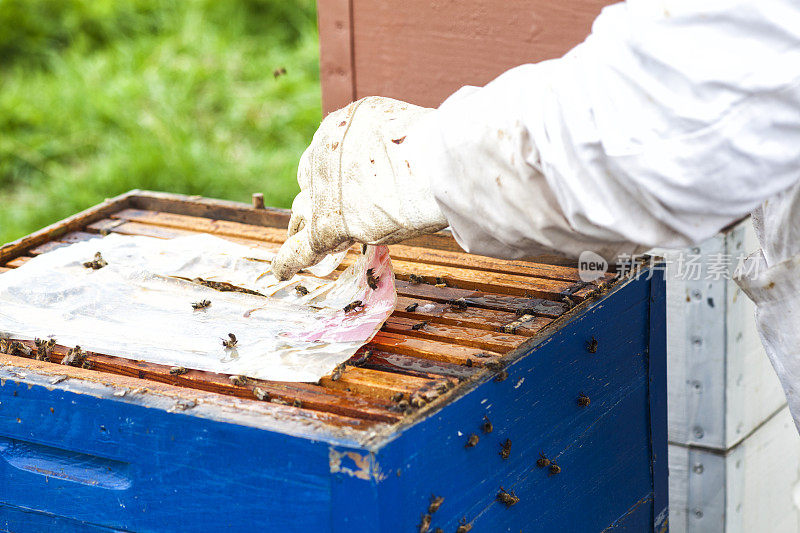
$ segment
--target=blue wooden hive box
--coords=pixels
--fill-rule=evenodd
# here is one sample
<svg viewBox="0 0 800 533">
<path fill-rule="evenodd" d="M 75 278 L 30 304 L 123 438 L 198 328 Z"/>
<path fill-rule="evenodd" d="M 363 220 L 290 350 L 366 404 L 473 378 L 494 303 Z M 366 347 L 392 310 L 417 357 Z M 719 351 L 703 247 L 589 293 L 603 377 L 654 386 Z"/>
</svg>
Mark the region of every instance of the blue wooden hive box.
<svg viewBox="0 0 800 533">
<path fill-rule="evenodd" d="M 317 383 L 233 382 L 228 376 L 193 370 L 177 375 L 168 367 L 91 352 L 87 369 L 58 364 L 69 347 L 57 346 L 51 363 L 35 360 L 32 339 L 20 339 L 27 348 L 0 355 L 0 529 L 14 532 L 54 530 L 342 532 L 646 531 L 667 529 L 665 338 L 664 282 L 660 271 L 641 267 L 639 276 L 610 276 L 588 285 L 579 281 L 576 268 L 557 264 L 497 260 L 464 254 L 447 234 L 441 234 L 391 247 L 398 288 L 398 308 L 381 331 L 352 361 L 339 378 L 328 376 Z M 194 232 L 205 232 L 274 249 L 283 238 L 288 215 L 284 211 L 192 197 L 133 191 L 0 248 L 0 274 L 65 243 L 100 238 L 111 232 L 168 238 Z M 268 394 L 254 398 L 255 386 Z"/>
</svg>

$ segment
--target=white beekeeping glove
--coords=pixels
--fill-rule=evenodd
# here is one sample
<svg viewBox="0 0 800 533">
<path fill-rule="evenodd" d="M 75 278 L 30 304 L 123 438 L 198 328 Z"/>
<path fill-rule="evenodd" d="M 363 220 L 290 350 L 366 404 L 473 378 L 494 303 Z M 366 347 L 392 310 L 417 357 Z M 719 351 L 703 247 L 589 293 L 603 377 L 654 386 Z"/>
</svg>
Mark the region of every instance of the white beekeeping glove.
<svg viewBox="0 0 800 533">
<path fill-rule="evenodd" d="M 357 242 L 371 244 L 390 244 L 445 228 L 448 224 L 433 196 L 427 176 L 416 173 L 408 155 L 405 140 L 411 127 L 423 116 L 431 110 L 388 98 L 367 97 L 330 114 L 324 120 L 300 160 L 297 179 L 301 189 L 293 204 L 287 239 L 272 264 L 272 273 L 280 279 L 288 279 L 299 270 L 317 263 L 330 253 L 343 250 Z"/>
</svg>

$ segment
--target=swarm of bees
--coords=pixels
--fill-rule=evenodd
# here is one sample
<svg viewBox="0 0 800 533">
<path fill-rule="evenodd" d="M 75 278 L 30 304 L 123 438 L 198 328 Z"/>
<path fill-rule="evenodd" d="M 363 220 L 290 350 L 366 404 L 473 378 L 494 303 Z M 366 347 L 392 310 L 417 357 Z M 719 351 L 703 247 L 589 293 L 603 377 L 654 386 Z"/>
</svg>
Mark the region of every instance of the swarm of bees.
<svg viewBox="0 0 800 533">
<path fill-rule="evenodd" d="M 343 309 L 345 313 L 347 313 L 351 312 L 360 308 L 363 309 L 364 305 L 362 301 L 360 300 L 356 300 L 346 305 Z"/>
<path fill-rule="evenodd" d="M 507 438 L 501 445 L 501 450 L 499 454 L 503 460 L 508 459 L 510 455 L 512 443 L 510 439 Z"/>
<path fill-rule="evenodd" d="M 194 310 L 198 310 L 208 308 L 211 304 L 212 303 L 208 300 L 200 300 L 202 301 L 192 303 L 192 307 Z"/>
<path fill-rule="evenodd" d="M 501 486 L 499 491 L 497 494 L 496 499 L 507 507 L 511 507 L 520 501 L 520 498 L 515 495 L 514 491 L 507 491 Z"/>
<path fill-rule="evenodd" d="M 370 288 L 374 290 L 378 289 L 378 283 L 381 277 L 374 275 L 374 269 L 371 268 L 367 270 L 366 275 L 367 283 Z"/>
<path fill-rule="evenodd" d="M 98 270 L 108 265 L 107 261 L 105 261 L 100 252 L 96 252 L 94 256 L 93 260 L 82 263 L 84 267 L 94 270 Z"/>
<path fill-rule="evenodd" d="M 233 333 L 228 333 L 228 339 L 224 339 L 222 340 L 222 344 L 225 348 L 232 349 L 237 345 L 238 341 L 236 337 Z"/>
</svg>

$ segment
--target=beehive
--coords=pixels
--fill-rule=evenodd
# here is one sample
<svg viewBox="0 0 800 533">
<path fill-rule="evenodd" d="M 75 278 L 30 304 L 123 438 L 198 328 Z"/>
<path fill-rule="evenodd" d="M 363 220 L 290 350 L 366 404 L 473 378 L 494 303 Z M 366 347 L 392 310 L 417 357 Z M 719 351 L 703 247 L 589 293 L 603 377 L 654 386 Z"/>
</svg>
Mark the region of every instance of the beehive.
<svg viewBox="0 0 800 533">
<path fill-rule="evenodd" d="M 664 355 L 664 291 L 661 273 L 618 279 L 610 275 L 592 284 L 580 282 L 576 268 L 561 265 L 492 259 L 464 254 L 445 233 L 390 247 L 398 288 L 398 306 L 379 334 L 353 358 L 339 379 L 324 378 L 318 383 L 286 383 L 251 380 L 240 386 L 224 375 L 194 370 L 176 376 L 165 366 L 91 352 L 89 370 L 57 364 L 67 348 L 58 345 L 53 363 L 0 354 L 0 469 L 4 482 L 0 494 L 0 523 L 13 531 L 105 527 L 129 530 L 214 530 L 259 525 L 270 531 L 416 531 L 428 513 L 433 526 L 454 532 L 462 521 L 480 531 L 601 530 L 608 526 L 660 527 L 666 524 L 666 419 Z M 0 248 L 0 274 L 56 247 L 113 233 L 169 238 L 199 232 L 275 250 L 284 238 L 288 212 L 202 198 L 133 191 Z M 510 507 L 496 501 L 501 490 L 513 491 L 520 500 Z M 432 494 L 445 498 L 437 512 L 427 512 Z M 252 390 L 256 386 L 269 393 L 269 401 L 258 401 Z M 558 469 L 536 465 L 543 456 Z"/>
</svg>

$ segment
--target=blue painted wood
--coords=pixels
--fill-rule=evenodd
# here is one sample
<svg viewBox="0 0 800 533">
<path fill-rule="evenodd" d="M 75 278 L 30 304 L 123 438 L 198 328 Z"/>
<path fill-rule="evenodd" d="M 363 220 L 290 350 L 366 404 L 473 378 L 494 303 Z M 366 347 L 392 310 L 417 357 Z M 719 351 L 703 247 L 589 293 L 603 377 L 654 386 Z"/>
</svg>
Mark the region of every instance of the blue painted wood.
<svg viewBox="0 0 800 533">
<path fill-rule="evenodd" d="M 651 528 L 666 489 L 666 457 L 650 438 L 666 439 L 666 416 L 662 417 L 663 331 L 652 322 L 663 319 L 663 283 L 654 279 L 628 282 L 508 366 L 508 379 L 478 383 L 437 412 L 383 439 L 358 443 L 323 434 L 311 439 L 134 405 L 119 398 L 110 399 L 8 380 L 0 383 L 0 524 L 10 530 L 95 530 L 99 527 L 140 531 L 204 531 L 228 529 L 279 531 L 383 532 L 415 531 L 433 493 L 446 498 L 431 524 L 454 532 L 462 517 L 474 524 L 474 531 L 600 531 L 606 528 Z M 509 509 L 494 500 L 500 485 L 516 493 L 521 501 Z M 552 476 L 535 465 L 541 451 L 560 465 L 561 472 Z M 505 438 L 512 441 L 510 458 L 503 460 L 498 453 Z M 492 421 L 495 430 L 487 435 L 480 430 L 484 414 Z M 593 335 L 598 341 L 597 353 L 588 353 L 585 344 Z M 476 447 L 464 448 L 471 432 L 481 437 Z M 581 392 L 591 399 L 587 407 L 577 405 Z"/>
<path fill-rule="evenodd" d="M 570 326 L 537 347 L 534 353 L 511 365 L 506 382 L 487 381 L 425 421 L 410 428 L 378 452 L 378 462 L 388 472 L 398 467 L 402 472 L 379 483 L 382 526 L 381 531 L 413 531 L 431 494 L 445 496 L 445 502 L 434 517 L 433 525 L 453 532 L 463 516 L 481 531 L 600 531 L 624 514 L 632 504 L 651 493 L 648 393 L 646 355 L 648 326 L 649 284 L 643 281 L 629 284 L 578 318 Z M 522 500 L 509 510 L 494 500 L 500 486 L 514 490 Z M 540 451 L 557 460 L 563 472 L 553 476 L 535 466 Z M 512 439 L 512 455 L 506 462 L 497 454 L 504 439 Z M 490 435 L 480 433 L 482 415 L 487 414 L 495 426 Z M 481 436 L 478 445 L 467 450 L 463 447 L 470 432 Z M 583 409 L 575 401 L 581 391 L 588 395 L 592 403 Z M 597 353 L 590 354 L 584 346 L 593 335 L 598 341 Z"/>
<path fill-rule="evenodd" d="M 667 419 L 668 407 L 667 403 L 666 334 L 666 285 L 664 277 L 664 264 L 658 264 L 652 271 L 649 317 L 648 365 L 649 369 L 649 391 L 651 446 L 651 458 L 654 475 L 653 514 L 653 531 L 664 533 L 668 530 L 668 481 L 667 477 L 668 465 L 667 459 L 668 455 Z"/>
<path fill-rule="evenodd" d="M 12 438 L 18 449 L 26 446 L 30 453 L 9 454 L 10 446 L 0 449 L 0 503 L 21 508 L 38 509 L 79 522 L 139 531 L 202 531 L 249 527 L 253 524 L 269 524 L 277 531 L 294 531 L 296 524 L 310 530 L 330 530 L 330 485 L 328 445 L 321 442 L 119 402 L 6 380 L 0 387 L 0 433 L 7 444 Z M 99 464 L 109 465 L 105 473 L 95 467 Z M 0 518 L 6 518 L 8 512 L 0 509 Z"/>
</svg>

